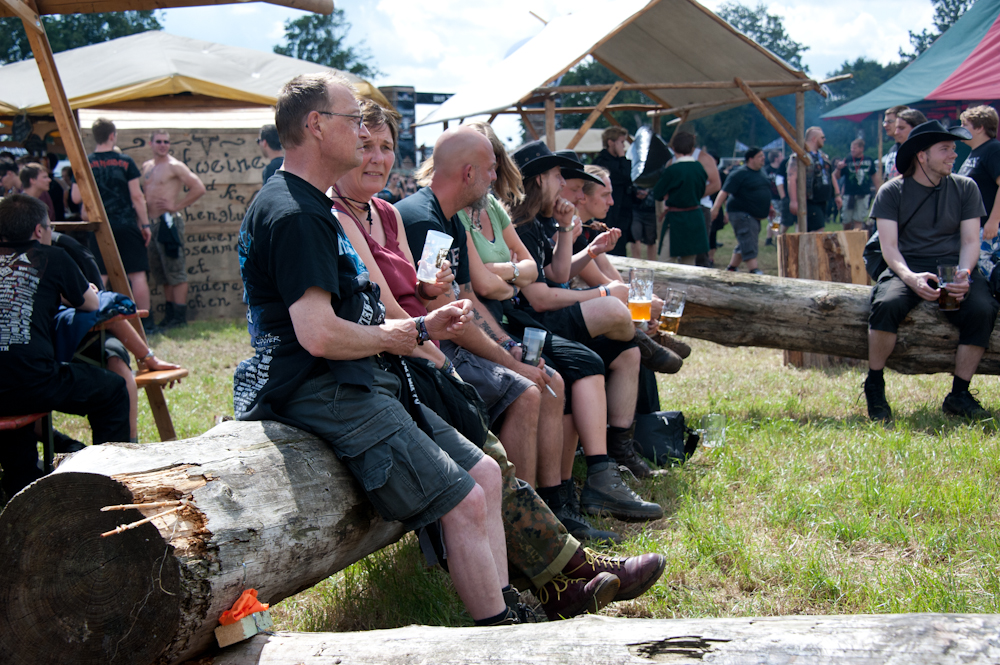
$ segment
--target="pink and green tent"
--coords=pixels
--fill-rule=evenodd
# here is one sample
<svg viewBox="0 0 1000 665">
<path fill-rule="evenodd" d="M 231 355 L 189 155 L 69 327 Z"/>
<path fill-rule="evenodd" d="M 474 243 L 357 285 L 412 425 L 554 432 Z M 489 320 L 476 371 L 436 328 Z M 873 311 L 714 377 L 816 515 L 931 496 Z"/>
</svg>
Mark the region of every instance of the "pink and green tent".
<svg viewBox="0 0 1000 665">
<path fill-rule="evenodd" d="M 924 111 L 929 117 L 956 116 L 955 111 L 976 103 L 986 103 L 1000 99 L 1000 0 L 979 0 L 923 53 L 892 79 L 866 94 L 823 115 L 824 119 L 842 118 L 859 121 L 871 113 L 901 104 L 912 105 Z"/>
</svg>

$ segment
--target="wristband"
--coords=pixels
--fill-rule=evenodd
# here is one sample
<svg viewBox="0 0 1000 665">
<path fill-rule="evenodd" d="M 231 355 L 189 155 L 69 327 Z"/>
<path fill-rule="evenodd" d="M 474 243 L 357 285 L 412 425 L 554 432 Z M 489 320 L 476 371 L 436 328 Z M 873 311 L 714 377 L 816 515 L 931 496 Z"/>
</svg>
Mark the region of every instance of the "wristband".
<svg viewBox="0 0 1000 665">
<path fill-rule="evenodd" d="M 565 227 L 561 226 L 557 226 L 558 233 L 559 232 L 564 233 L 568 233 L 573 231 L 575 225 L 571 224 L 570 225 Z"/>
<path fill-rule="evenodd" d="M 604 285 L 600 285 L 599 284 L 598 289 L 600 293 L 600 297 L 604 297 L 608 296 L 608 290 L 606 286 Z"/>
<path fill-rule="evenodd" d="M 143 224 L 145 225 L 141 225 L 141 229 L 147 229 L 151 228 L 151 225 L 149 224 Z"/>
<path fill-rule="evenodd" d="M 505 351 L 509 352 L 515 347 L 519 345 L 513 338 L 509 338 L 502 343 L 501 342 L 501 346 Z"/>
<path fill-rule="evenodd" d="M 417 327 L 417 344 L 420 345 L 431 338 L 426 327 L 424 315 L 415 318 L 415 322 Z"/>
<path fill-rule="evenodd" d="M 440 370 L 442 373 L 450 374 L 454 372 L 454 366 L 450 360 L 446 358 Z"/>
<path fill-rule="evenodd" d="M 520 290 L 517 286 L 512 284 L 513 293 L 511 297 L 512 298 L 513 298 L 517 297 L 520 291 Z"/>
<path fill-rule="evenodd" d="M 586 251 L 592 260 L 597 260 L 595 259 L 599 256 L 598 255 L 593 253 L 591 248 L 588 244 L 588 246 Z"/>
</svg>

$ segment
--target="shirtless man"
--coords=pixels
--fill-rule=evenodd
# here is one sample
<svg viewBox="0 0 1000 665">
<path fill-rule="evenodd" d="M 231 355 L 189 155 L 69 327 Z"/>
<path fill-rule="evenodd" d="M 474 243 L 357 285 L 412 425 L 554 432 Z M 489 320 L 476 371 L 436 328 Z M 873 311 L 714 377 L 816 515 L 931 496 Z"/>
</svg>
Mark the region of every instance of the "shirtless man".
<svg viewBox="0 0 1000 665">
<path fill-rule="evenodd" d="M 177 214 L 205 194 L 206 188 L 199 178 L 183 163 L 170 155 L 170 137 L 166 130 L 157 130 L 150 137 L 154 157 L 142 164 L 142 183 L 146 198 L 148 215 L 153 225 L 153 238 L 162 274 L 156 276 L 164 286 L 166 300 L 164 317 L 158 325 L 161 329 L 186 325 L 187 289 L 184 249 L 184 217 Z M 186 187 L 187 193 L 180 198 Z"/>
</svg>

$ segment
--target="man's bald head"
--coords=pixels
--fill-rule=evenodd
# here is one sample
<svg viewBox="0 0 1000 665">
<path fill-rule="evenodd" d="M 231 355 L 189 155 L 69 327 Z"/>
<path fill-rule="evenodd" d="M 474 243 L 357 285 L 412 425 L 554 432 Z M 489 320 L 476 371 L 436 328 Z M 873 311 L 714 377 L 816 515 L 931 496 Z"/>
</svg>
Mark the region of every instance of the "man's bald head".
<svg viewBox="0 0 1000 665">
<path fill-rule="evenodd" d="M 484 202 L 492 183 L 496 177 L 496 159 L 491 142 L 482 134 L 470 127 L 461 127 L 444 132 L 437 140 L 434 150 L 434 173 L 431 187 L 437 195 L 447 190 L 454 195 L 456 205 L 461 208 L 480 201 Z"/>
</svg>

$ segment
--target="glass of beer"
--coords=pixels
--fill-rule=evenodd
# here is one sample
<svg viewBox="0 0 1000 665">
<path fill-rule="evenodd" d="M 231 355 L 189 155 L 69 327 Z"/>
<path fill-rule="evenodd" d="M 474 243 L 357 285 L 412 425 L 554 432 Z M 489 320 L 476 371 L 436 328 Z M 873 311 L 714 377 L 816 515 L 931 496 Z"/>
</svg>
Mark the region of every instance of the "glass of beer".
<svg viewBox="0 0 1000 665">
<path fill-rule="evenodd" d="M 659 331 L 668 334 L 673 335 L 677 333 L 680 319 L 683 313 L 686 297 L 684 292 L 673 290 L 667 290 L 664 299 L 664 303 L 659 322 Z"/>
<path fill-rule="evenodd" d="M 637 268 L 631 268 L 629 275 L 629 286 L 628 305 L 633 322 L 645 322 L 650 320 L 653 289 L 653 269 Z"/>
<path fill-rule="evenodd" d="M 960 304 L 956 297 L 949 293 L 946 289 L 946 285 L 955 283 L 959 268 L 955 265 L 938 265 L 937 270 L 940 293 L 938 301 L 940 310 L 945 311 L 954 311 L 960 309 Z"/>
</svg>

